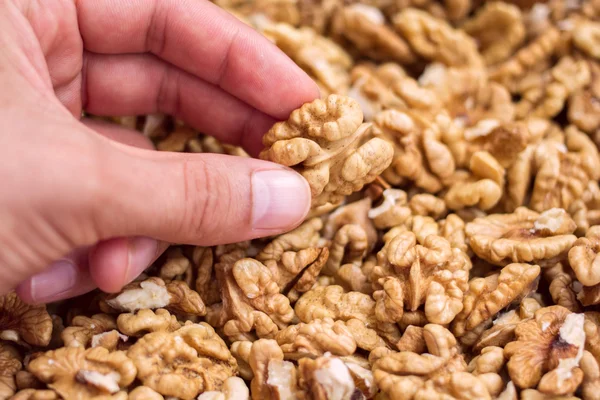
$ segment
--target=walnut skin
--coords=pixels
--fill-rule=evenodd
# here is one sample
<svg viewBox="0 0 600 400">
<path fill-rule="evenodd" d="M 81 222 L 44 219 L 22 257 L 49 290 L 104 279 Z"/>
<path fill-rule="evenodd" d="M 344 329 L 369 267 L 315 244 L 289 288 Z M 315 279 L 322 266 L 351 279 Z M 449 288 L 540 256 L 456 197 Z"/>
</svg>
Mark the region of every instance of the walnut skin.
<svg viewBox="0 0 600 400">
<path fill-rule="evenodd" d="M 329 203 L 338 203 L 343 197 L 361 189 L 364 185 L 371 182 L 389 166 L 392 156 L 392 146 L 379 138 L 367 139 L 371 128 L 369 124 L 362 124 L 363 116 L 358 104 L 350 98 L 332 95 L 323 100 L 318 99 L 292 112 L 288 121 L 275 124 L 263 138 L 263 144 L 268 148 L 259 154 L 262 159 L 293 167 L 305 177 L 310 184 L 314 207 Z"/>
</svg>

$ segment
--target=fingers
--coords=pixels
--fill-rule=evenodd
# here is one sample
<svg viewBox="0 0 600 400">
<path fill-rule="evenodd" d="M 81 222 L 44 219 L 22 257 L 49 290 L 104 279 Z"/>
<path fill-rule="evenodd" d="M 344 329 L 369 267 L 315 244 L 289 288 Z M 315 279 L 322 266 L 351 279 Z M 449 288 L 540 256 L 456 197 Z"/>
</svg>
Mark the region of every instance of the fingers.
<svg viewBox="0 0 600 400">
<path fill-rule="evenodd" d="M 222 89 L 259 110 L 278 119 L 285 119 L 293 109 L 317 97 L 320 93 L 314 82 L 278 48 L 251 28 L 208 1 L 188 0 L 175 1 L 143 0 L 127 1 L 106 0 L 93 2 L 83 1 L 77 3 L 79 25 L 85 48 L 91 52 L 107 54 L 150 52 L 201 79 Z"/>
<path fill-rule="evenodd" d="M 198 130 L 215 136 L 225 142 L 242 146 L 252 154 L 256 155 L 262 147 L 261 140 L 264 133 L 277 121 L 236 98 L 218 87 L 201 80 L 151 55 L 100 55 L 87 53 L 86 57 L 84 78 L 85 86 L 85 108 L 91 113 L 99 115 L 137 115 L 159 112 L 175 116 L 185 121 Z"/>
</svg>

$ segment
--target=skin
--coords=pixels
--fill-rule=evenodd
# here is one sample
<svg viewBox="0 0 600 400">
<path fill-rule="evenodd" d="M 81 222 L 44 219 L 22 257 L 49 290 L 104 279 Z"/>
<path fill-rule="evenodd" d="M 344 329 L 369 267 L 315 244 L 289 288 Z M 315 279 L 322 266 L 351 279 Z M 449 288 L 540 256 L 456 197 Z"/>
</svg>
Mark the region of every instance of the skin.
<svg viewBox="0 0 600 400">
<path fill-rule="evenodd" d="M 0 163 L 0 295 L 14 289 L 26 302 L 47 302 L 79 295 L 96 287 L 113 293 L 137 276 L 165 250 L 168 242 L 209 246 L 281 233 L 297 226 L 308 212 L 311 197 L 307 183 L 291 170 L 264 161 L 218 155 L 157 152 L 147 139 L 135 132 L 110 125 L 80 119 L 82 109 L 96 115 L 139 115 L 159 112 L 176 116 L 196 129 L 228 143 L 240 145 L 255 157 L 261 149 L 261 136 L 278 120 L 286 119 L 292 110 L 318 97 L 318 88 L 303 71 L 266 39 L 213 4 L 203 0 L 85 0 L 0 0 Z M 285 214 L 275 201 L 280 197 L 262 198 L 252 191 L 258 175 L 265 188 L 293 193 Z M 257 204 L 264 206 L 258 216 Z M 276 171 L 266 175 L 256 171 Z"/>
</svg>

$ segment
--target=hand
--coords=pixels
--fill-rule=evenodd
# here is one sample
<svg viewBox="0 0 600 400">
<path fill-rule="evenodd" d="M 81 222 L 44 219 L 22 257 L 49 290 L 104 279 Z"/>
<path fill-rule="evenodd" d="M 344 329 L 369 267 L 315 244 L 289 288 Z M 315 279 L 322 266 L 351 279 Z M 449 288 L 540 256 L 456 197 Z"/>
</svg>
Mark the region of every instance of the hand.
<svg viewBox="0 0 600 400">
<path fill-rule="evenodd" d="M 259 160 L 217 155 L 152 152 L 150 143 L 136 133 L 103 124 L 80 120 L 82 108 L 96 115 L 136 115 L 159 112 L 176 116 L 200 131 L 210 134 L 225 142 L 242 146 L 253 156 L 261 149 L 261 137 L 276 120 L 285 119 L 292 110 L 319 96 L 317 87 L 296 65 L 266 39 L 213 4 L 203 0 L 134 0 L 128 1 L 0 0 L 0 191 L 0 295 L 16 287 L 20 296 L 27 302 L 48 302 L 78 295 L 97 287 L 113 293 L 140 274 L 171 243 L 210 245 L 235 242 L 279 233 L 297 226 L 309 211 L 310 193 L 306 181 L 289 169 Z"/>
</svg>

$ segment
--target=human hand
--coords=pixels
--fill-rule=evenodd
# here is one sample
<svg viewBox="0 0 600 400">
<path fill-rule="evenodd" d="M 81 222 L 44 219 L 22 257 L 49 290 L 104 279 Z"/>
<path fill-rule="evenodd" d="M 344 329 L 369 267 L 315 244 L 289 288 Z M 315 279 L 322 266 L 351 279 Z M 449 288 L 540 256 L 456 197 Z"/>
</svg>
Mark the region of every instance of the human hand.
<svg viewBox="0 0 600 400">
<path fill-rule="evenodd" d="M 79 119 L 83 108 L 94 115 L 136 115 L 160 112 L 173 115 L 197 129 L 230 144 L 242 145 L 253 156 L 261 150 L 261 137 L 276 120 L 285 119 L 292 110 L 318 96 L 318 89 L 309 77 L 271 43 L 227 13 L 205 0 L 134 0 L 130 1 L 4 0 L 0 2 L 0 157 L 2 161 L 0 168 L 0 295 L 16 287 L 19 294 L 27 302 L 48 302 L 79 295 L 96 287 L 114 293 L 142 272 L 171 243 L 206 245 L 235 242 L 279 233 L 299 225 L 309 209 L 310 193 L 307 183 L 297 173 L 269 162 L 218 155 L 155 152 L 144 138 L 130 131 Z"/>
</svg>

